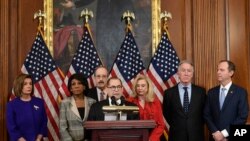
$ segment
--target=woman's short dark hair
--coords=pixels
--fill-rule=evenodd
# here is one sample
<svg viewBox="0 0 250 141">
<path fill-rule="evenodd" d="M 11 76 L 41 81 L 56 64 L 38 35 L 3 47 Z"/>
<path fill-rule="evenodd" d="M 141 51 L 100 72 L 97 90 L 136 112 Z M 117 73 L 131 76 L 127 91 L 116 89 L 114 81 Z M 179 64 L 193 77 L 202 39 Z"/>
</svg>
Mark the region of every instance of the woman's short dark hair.
<svg viewBox="0 0 250 141">
<path fill-rule="evenodd" d="M 88 81 L 87 80 L 82 73 L 76 73 L 72 75 L 71 75 L 68 81 L 68 91 L 69 89 L 71 96 L 72 94 L 72 92 L 70 91 L 72 84 L 71 83 L 73 79 L 75 79 L 81 82 L 81 84 L 85 86 L 85 90 L 82 92 L 85 94 L 87 94 L 89 91 Z"/>
</svg>

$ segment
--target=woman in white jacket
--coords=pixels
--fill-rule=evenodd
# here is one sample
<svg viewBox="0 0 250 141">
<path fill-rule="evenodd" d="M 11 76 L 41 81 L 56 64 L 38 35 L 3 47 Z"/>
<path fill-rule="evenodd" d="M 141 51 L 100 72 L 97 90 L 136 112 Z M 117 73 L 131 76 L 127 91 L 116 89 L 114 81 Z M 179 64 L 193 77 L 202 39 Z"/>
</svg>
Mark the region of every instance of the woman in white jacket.
<svg viewBox="0 0 250 141">
<path fill-rule="evenodd" d="M 89 89 L 87 79 L 83 77 L 83 74 L 74 74 L 69 78 L 68 83 L 68 90 L 70 91 L 71 95 L 71 96 L 63 100 L 60 105 L 60 122 L 59 120 L 60 128 L 60 133 L 61 141 L 82 141 L 87 140 L 85 135 L 84 134 L 84 129 L 83 124 L 87 119 L 89 111 L 91 105 L 96 102 L 94 99 L 85 96 L 85 94 L 87 94 Z"/>
</svg>

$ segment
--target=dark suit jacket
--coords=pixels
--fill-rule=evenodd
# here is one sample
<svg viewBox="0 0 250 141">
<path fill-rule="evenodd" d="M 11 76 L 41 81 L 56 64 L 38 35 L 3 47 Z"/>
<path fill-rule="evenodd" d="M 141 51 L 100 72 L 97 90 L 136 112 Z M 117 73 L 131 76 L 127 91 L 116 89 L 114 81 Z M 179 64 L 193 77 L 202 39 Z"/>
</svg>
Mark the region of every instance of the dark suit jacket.
<svg viewBox="0 0 250 141">
<path fill-rule="evenodd" d="M 204 112 L 204 117 L 208 126 L 209 129 L 212 133 L 218 130 L 220 131 L 224 129 L 226 129 L 229 134 L 229 126 L 232 124 L 245 124 L 247 120 L 248 114 L 248 103 L 247 94 L 246 90 L 234 84 L 232 84 L 225 99 L 222 109 L 220 111 L 219 102 L 219 98 L 220 86 L 217 86 L 213 88 L 208 91 L 208 96 L 205 107 Z"/>
<path fill-rule="evenodd" d="M 90 89 L 86 96 L 87 96 L 97 101 L 98 102 L 99 101 L 98 98 L 97 88 L 95 87 L 94 87 Z"/>
<path fill-rule="evenodd" d="M 165 118 L 170 126 L 169 135 L 169 141 L 203 141 L 204 139 L 204 121 L 202 116 L 203 114 L 203 110 L 205 103 L 206 94 L 205 89 L 194 85 L 191 86 L 191 99 L 189 107 L 189 111 L 186 115 L 184 111 L 181 103 L 179 94 L 178 85 L 175 86 L 166 90 L 165 93 L 163 101 L 163 114 Z"/>
<path fill-rule="evenodd" d="M 104 119 L 104 114 L 102 108 L 104 106 L 108 106 L 109 104 L 109 102 L 108 97 L 107 99 L 96 103 L 91 106 L 89 113 L 88 120 L 95 121 L 103 121 Z M 127 120 L 138 120 L 139 118 L 139 113 L 128 113 L 127 116 Z M 125 105 L 128 106 L 138 106 L 133 103 L 126 101 L 125 100 Z"/>
</svg>

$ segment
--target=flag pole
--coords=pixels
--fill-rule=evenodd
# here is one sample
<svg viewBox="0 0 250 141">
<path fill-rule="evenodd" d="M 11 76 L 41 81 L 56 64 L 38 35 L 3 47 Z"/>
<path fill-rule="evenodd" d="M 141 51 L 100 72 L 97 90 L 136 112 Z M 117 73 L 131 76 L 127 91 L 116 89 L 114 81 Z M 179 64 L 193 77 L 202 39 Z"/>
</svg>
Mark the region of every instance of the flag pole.
<svg viewBox="0 0 250 141">
<path fill-rule="evenodd" d="M 86 27 L 89 32 L 91 39 L 93 39 L 92 33 L 90 29 L 89 21 L 94 17 L 93 12 L 94 11 L 89 10 L 86 8 L 82 10 L 79 17 L 79 21 L 81 19 L 83 19 L 83 33 L 84 31 L 84 27 Z M 103 64 L 102 60 L 100 59 L 102 64 Z"/>
<path fill-rule="evenodd" d="M 135 16 L 133 12 L 130 12 L 129 10 L 125 12 L 124 12 L 121 18 L 121 21 L 123 21 L 124 19 L 126 26 L 125 30 L 127 34 L 128 30 L 130 30 L 132 33 L 132 26 L 131 22 L 135 20 Z"/>
<path fill-rule="evenodd" d="M 167 33 L 169 39 L 170 41 L 170 35 L 168 31 L 168 20 L 173 18 L 172 17 L 172 16 L 170 12 L 165 11 L 160 14 L 160 18 L 162 21 L 163 22 L 162 31 Z"/>
<path fill-rule="evenodd" d="M 167 35 L 170 41 L 170 35 L 168 29 L 168 20 L 173 18 L 172 17 L 172 16 L 170 12 L 165 11 L 160 14 L 160 18 L 163 24 L 162 29 L 163 32 L 162 33 L 166 32 Z M 168 140 L 168 130 L 164 129 L 163 134 L 166 140 Z"/>
<path fill-rule="evenodd" d="M 38 29 L 37 34 L 40 33 L 44 41 L 45 37 L 44 39 L 44 25 L 43 27 L 44 20 L 46 17 L 44 12 L 40 10 L 37 10 L 39 11 L 34 14 L 34 19 L 37 19 L 38 17 L 38 24 L 37 31 Z M 60 70 L 62 69 L 59 69 L 60 73 L 63 77 L 65 77 L 62 71 Z"/>
<path fill-rule="evenodd" d="M 34 19 L 38 19 L 38 21 L 37 34 L 38 34 L 40 33 L 42 37 L 43 41 L 44 39 L 44 25 L 43 27 L 44 20 L 46 17 L 44 12 L 40 10 L 37 10 L 39 11 L 34 14 Z M 60 103 L 62 99 L 60 95 L 59 94 L 56 100 L 58 104 L 59 103 Z M 62 71 L 60 70 L 62 69 L 58 69 L 59 72 L 62 77 L 65 77 Z"/>
<path fill-rule="evenodd" d="M 40 10 L 37 10 L 39 11 L 34 14 L 34 19 L 37 19 L 38 17 L 38 26 L 37 30 L 38 28 L 38 34 L 40 32 L 41 35 L 44 40 L 44 27 L 43 26 L 44 20 L 46 17 L 44 12 Z"/>
</svg>

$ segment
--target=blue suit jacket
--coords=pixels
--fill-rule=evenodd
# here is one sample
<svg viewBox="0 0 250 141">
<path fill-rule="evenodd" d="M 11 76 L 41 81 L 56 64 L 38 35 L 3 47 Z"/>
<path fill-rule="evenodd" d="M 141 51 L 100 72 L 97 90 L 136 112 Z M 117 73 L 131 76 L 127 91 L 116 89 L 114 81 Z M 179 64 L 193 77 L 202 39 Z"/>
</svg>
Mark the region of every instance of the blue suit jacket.
<svg viewBox="0 0 250 141">
<path fill-rule="evenodd" d="M 47 135 L 47 115 L 46 115 L 44 103 L 42 99 L 34 97 L 29 101 L 22 101 L 20 98 L 16 98 L 8 103 L 7 106 L 6 114 L 7 126 L 11 141 L 17 141 L 19 137 L 23 137 L 28 141 L 34 141 L 36 138 L 38 134 L 42 134 L 45 138 Z"/>
<path fill-rule="evenodd" d="M 212 133 L 219 130 L 220 131 L 226 129 L 229 134 L 229 126 L 232 125 L 245 124 L 247 120 L 248 114 L 248 103 L 247 94 L 246 90 L 234 84 L 232 84 L 228 92 L 223 105 L 222 109 L 220 111 L 219 102 L 219 98 L 220 86 L 215 87 L 209 90 L 207 99 L 204 111 L 204 117 L 208 126 L 209 129 Z"/>
</svg>

